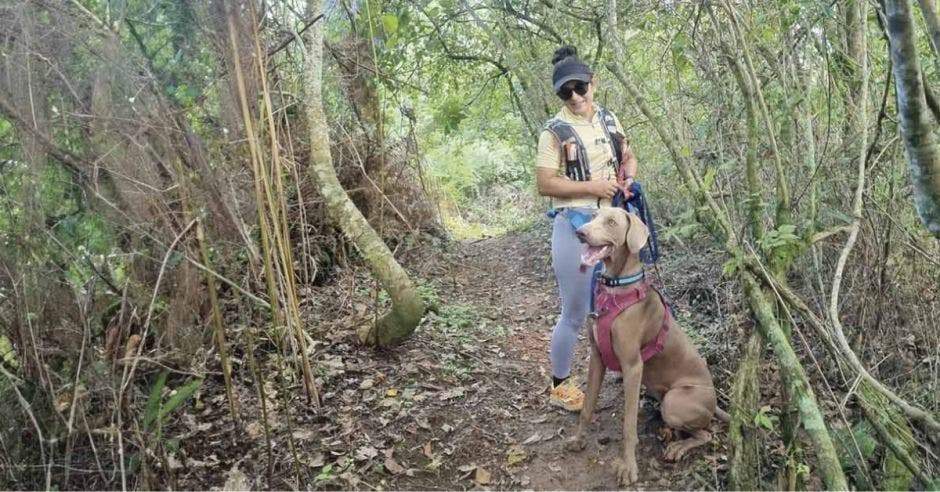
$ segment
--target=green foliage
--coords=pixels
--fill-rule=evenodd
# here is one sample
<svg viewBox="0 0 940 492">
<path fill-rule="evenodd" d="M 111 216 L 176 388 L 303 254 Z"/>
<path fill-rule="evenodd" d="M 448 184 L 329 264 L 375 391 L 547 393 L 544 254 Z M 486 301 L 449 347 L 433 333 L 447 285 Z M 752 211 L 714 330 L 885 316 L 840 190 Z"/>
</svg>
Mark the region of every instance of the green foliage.
<svg viewBox="0 0 940 492">
<path fill-rule="evenodd" d="M 318 474 L 315 478 L 315 481 L 320 482 L 325 482 L 332 481 L 335 477 L 332 473 L 333 467 L 333 463 L 328 463 L 323 466 Z"/>
<path fill-rule="evenodd" d="M 445 331 L 459 331 L 468 329 L 473 327 L 480 321 L 478 315 L 479 310 L 473 306 L 465 304 L 452 304 L 440 306 L 439 325 Z"/>
<path fill-rule="evenodd" d="M 0 335 L 0 363 L 5 364 L 10 367 L 15 369 L 19 366 L 14 349 L 10 341 L 6 336 Z"/>
<path fill-rule="evenodd" d="M 785 224 L 776 229 L 767 231 L 758 243 L 761 250 L 769 254 L 776 250 L 798 247 L 802 244 L 800 237 L 795 234 L 796 227 L 791 224 Z"/>
<path fill-rule="evenodd" d="M 465 110 L 465 102 L 455 97 L 448 97 L 439 105 L 434 110 L 433 120 L 435 125 L 443 130 L 444 134 L 447 135 L 457 130 L 461 122 L 468 116 Z"/>
<path fill-rule="evenodd" d="M 433 285 L 422 282 L 419 282 L 418 286 L 416 287 L 418 294 L 429 310 L 436 310 L 439 302 L 439 295 Z"/>
<path fill-rule="evenodd" d="M 675 218 L 675 222 L 671 227 L 665 228 L 661 234 L 662 239 L 666 241 L 673 240 L 678 240 L 680 241 L 693 239 L 696 235 L 705 232 L 704 227 L 696 220 L 694 208 L 688 208 L 683 211 Z"/>
<path fill-rule="evenodd" d="M 771 432 L 774 428 L 774 422 L 777 417 L 770 414 L 770 407 L 764 406 L 755 414 L 754 419 L 754 424 L 759 427 L 762 427 Z"/>
<path fill-rule="evenodd" d="M 144 430 L 149 432 L 161 428 L 166 417 L 188 400 L 201 387 L 203 380 L 196 379 L 183 386 L 176 389 L 170 393 L 170 397 L 164 402 L 162 396 L 163 391 L 166 386 L 166 382 L 168 371 L 164 370 L 160 374 L 151 389 L 150 395 L 147 403 L 145 409 L 143 422 Z"/>
<path fill-rule="evenodd" d="M 529 195 L 531 171 L 524 163 L 532 160 L 526 154 L 532 152 L 517 143 L 476 137 L 471 129 L 462 130 L 445 138 L 449 131 L 444 127 L 433 134 L 438 143 L 427 151 L 426 161 L 432 184 L 432 191 L 436 190 L 444 213 L 444 222 L 451 234 L 459 238 L 498 234 L 525 224 L 525 217 L 531 217 L 532 201 L 519 201 L 519 197 Z"/>
<path fill-rule="evenodd" d="M 861 458 L 867 461 L 873 459 L 878 443 L 874 436 L 875 432 L 870 423 L 866 420 L 862 420 L 854 425 L 852 429 L 840 428 L 833 429 L 833 435 L 841 463 L 844 469 L 848 470 L 855 469 L 858 465 L 857 459 L 859 451 L 861 454 Z"/>
</svg>

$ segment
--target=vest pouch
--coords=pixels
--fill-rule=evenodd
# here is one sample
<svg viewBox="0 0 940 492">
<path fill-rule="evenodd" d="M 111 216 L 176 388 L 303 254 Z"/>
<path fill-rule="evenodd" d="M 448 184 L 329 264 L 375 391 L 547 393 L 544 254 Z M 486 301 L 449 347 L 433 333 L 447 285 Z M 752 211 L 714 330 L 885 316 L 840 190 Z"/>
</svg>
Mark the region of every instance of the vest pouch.
<svg viewBox="0 0 940 492">
<path fill-rule="evenodd" d="M 579 158 L 580 148 L 576 141 L 570 140 L 565 143 L 563 147 L 566 166 L 566 176 L 575 181 L 585 181 L 589 179 L 589 175 L 585 171 Z"/>
</svg>

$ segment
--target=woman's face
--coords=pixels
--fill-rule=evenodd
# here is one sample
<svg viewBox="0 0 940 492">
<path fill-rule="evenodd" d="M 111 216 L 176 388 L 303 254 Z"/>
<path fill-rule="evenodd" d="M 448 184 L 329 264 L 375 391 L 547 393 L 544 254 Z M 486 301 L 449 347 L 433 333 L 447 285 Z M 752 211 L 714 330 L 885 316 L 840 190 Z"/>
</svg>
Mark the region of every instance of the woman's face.
<svg viewBox="0 0 940 492">
<path fill-rule="evenodd" d="M 561 88 L 570 90 L 571 94 L 570 98 L 564 101 L 564 105 L 574 114 L 583 117 L 588 118 L 592 116 L 593 110 L 593 101 L 596 85 L 594 79 L 589 83 L 587 83 L 587 91 L 582 95 L 575 90 L 575 87 L 585 83 L 581 81 L 570 81 L 564 84 Z"/>
</svg>

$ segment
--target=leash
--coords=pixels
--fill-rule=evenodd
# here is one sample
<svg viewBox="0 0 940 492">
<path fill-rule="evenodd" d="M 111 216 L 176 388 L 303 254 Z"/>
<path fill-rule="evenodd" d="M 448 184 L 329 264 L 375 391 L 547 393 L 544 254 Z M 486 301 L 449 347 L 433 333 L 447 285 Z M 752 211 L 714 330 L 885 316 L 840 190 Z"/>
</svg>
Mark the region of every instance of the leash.
<svg viewBox="0 0 940 492">
<path fill-rule="evenodd" d="M 658 234 L 653 217 L 652 210 L 647 201 L 642 186 L 638 181 L 634 181 L 629 188 L 632 195 L 629 200 L 625 200 L 625 193 L 619 189 L 612 200 L 613 207 L 620 207 L 640 217 L 649 230 L 649 238 L 646 246 L 640 253 L 641 261 L 646 264 L 655 264 L 659 257 Z"/>
<path fill-rule="evenodd" d="M 659 286 L 658 291 L 663 298 L 673 317 L 675 317 L 674 305 L 667 291 L 663 276 L 658 266 L 659 250 L 657 229 L 653 218 L 652 209 L 647 200 L 641 184 L 635 180 L 631 185 L 630 190 L 633 195 L 630 199 L 625 201 L 623 191 L 618 191 L 612 201 L 613 206 L 625 208 L 629 212 L 639 216 L 649 230 L 649 236 L 646 247 L 640 251 L 640 257 L 643 263 L 653 266 Z"/>
</svg>

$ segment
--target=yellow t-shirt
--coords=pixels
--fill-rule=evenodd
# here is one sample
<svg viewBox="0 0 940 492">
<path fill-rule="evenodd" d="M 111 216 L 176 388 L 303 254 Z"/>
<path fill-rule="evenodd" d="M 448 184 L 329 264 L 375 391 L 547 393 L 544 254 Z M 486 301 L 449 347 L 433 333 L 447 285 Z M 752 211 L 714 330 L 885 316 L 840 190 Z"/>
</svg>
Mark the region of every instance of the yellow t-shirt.
<svg viewBox="0 0 940 492">
<path fill-rule="evenodd" d="M 591 180 L 608 180 L 617 184 L 615 157 L 604 129 L 604 123 L 600 117 L 599 107 L 595 104 L 595 112 L 591 120 L 574 114 L 564 105 L 556 117 L 571 125 L 585 146 L 591 173 Z M 539 139 L 537 157 L 537 167 L 555 169 L 562 178 L 569 179 L 565 174 L 565 162 L 561 154 L 559 143 L 550 131 L 543 129 Z M 552 198 L 552 206 L 556 208 L 565 207 L 583 207 L 594 208 L 610 206 L 610 199 L 599 199 L 593 196 L 586 196 L 582 198 Z M 619 121 L 614 115 L 616 127 L 621 134 L 625 133 Z"/>
</svg>

